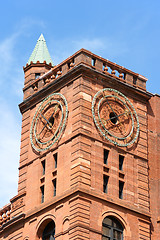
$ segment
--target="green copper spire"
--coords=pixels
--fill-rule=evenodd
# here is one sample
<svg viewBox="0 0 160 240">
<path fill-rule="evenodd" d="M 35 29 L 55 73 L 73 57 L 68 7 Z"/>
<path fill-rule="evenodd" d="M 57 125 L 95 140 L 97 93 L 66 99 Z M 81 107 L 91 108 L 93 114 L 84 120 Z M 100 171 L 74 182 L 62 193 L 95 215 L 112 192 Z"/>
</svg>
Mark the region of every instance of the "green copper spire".
<svg viewBox="0 0 160 240">
<path fill-rule="evenodd" d="M 53 66 L 53 63 L 48 50 L 45 39 L 44 38 L 43 34 L 42 33 L 37 41 L 37 43 L 28 61 L 28 64 L 30 64 L 32 60 L 33 63 L 37 63 L 38 60 L 41 63 L 43 63 L 45 60 L 47 64 L 51 63 Z"/>
</svg>

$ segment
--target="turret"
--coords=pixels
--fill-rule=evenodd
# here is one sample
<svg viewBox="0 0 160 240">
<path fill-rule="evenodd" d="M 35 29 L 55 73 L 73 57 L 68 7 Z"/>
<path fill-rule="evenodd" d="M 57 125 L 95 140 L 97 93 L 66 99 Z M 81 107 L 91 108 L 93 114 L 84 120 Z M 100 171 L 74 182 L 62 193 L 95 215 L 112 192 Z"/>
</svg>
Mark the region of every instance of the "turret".
<svg viewBox="0 0 160 240">
<path fill-rule="evenodd" d="M 53 63 L 48 50 L 43 34 L 41 34 L 33 51 L 25 67 L 23 67 L 25 76 L 24 89 L 23 88 L 24 94 L 24 99 L 28 97 L 29 94 L 28 91 L 27 92 L 29 86 L 35 82 L 33 92 L 36 91 L 37 87 L 36 84 L 36 80 L 40 78 L 40 77 L 51 69 L 53 68 Z"/>
</svg>

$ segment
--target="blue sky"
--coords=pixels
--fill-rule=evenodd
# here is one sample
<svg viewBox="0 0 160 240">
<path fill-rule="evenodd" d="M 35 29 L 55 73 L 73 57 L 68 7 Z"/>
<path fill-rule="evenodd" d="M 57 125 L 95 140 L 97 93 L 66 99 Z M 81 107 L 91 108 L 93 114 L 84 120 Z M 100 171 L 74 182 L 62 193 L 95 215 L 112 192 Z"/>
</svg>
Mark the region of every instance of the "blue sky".
<svg viewBox="0 0 160 240">
<path fill-rule="evenodd" d="M 119 64 L 148 78 L 147 90 L 151 92 L 160 94 L 159 66 L 160 62 L 159 58 L 160 54 L 160 0 L 116 0 L 112 1 L 104 0 L 87 0 L 75 1 L 71 0 L 65 1 L 64 0 L 58 1 L 52 0 L 44 1 L 30 0 L 26 1 L 14 0 L 7 0 L 1 2 L 0 27 L 0 132 L 1 136 L 0 141 L 0 177 L 1 181 L 0 190 L 0 208 L 9 203 L 9 199 L 17 194 L 18 171 L 21 127 L 21 115 L 18 108 L 18 104 L 22 101 L 22 91 L 24 79 L 23 69 L 29 58 L 41 33 L 43 33 L 47 43 L 48 48 L 54 64 L 57 64 L 81 48 L 86 48 L 94 53 Z"/>
</svg>

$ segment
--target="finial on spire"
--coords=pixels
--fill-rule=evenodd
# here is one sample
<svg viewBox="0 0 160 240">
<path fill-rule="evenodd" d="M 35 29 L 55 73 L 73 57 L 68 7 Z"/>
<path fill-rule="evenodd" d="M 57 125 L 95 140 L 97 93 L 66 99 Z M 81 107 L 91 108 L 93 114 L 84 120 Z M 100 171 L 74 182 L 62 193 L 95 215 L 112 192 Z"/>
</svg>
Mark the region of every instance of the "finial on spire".
<svg viewBox="0 0 160 240">
<path fill-rule="evenodd" d="M 33 63 L 37 63 L 37 61 L 40 63 L 44 63 L 44 60 L 47 64 L 51 63 L 53 67 L 53 63 L 48 50 L 45 39 L 42 33 L 37 41 L 37 43 L 28 61 L 28 64 L 31 64 L 31 62 Z"/>
</svg>

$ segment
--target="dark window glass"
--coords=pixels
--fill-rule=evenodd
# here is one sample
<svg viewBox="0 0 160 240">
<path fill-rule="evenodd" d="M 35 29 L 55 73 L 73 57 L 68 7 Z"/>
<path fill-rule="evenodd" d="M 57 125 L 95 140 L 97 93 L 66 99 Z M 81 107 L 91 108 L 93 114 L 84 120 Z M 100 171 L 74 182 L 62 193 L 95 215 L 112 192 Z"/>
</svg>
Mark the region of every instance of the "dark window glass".
<svg viewBox="0 0 160 240">
<path fill-rule="evenodd" d="M 35 73 L 35 79 L 38 79 L 40 77 L 40 73 Z"/>
<path fill-rule="evenodd" d="M 102 227 L 102 240 L 123 240 L 123 227 L 115 218 L 111 217 L 107 217 L 103 220 Z"/>
<path fill-rule="evenodd" d="M 41 203 L 45 202 L 44 201 L 44 186 L 41 186 L 40 190 L 41 188 Z"/>
<path fill-rule="evenodd" d="M 124 156 L 120 155 L 119 156 L 119 170 L 123 171 L 123 168 Z"/>
<path fill-rule="evenodd" d="M 123 199 L 123 194 L 124 182 L 119 181 L 119 198 L 122 199 Z"/>
<path fill-rule="evenodd" d="M 110 218 L 105 218 L 103 221 L 103 223 L 109 226 L 113 225 L 112 224 L 112 219 Z"/>
<path fill-rule="evenodd" d="M 54 239 L 55 233 L 55 223 L 52 221 L 48 223 L 43 232 L 42 236 L 42 240 L 54 240 L 55 238 Z"/>
<path fill-rule="evenodd" d="M 53 182 L 53 196 L 56 196 L 56 179 L 54 179 Z"/>
<path fill-rule="evenodd" d="M 54 165 L 56 169 L 57 167 L 57 153 L 56 153 L 53 155 L 54 159 Z"/>
<path fill-rule="evenodd" d="M 114 229 L 113 231 L 113 235 L 114 239 L 121 240 L 122 238 L 122 233 L 117 230 Z"/>
<path fill-rule="evenodd" d="M 115 221 L 112 221 L 113 227 L 119 229 L 123 229 L 120 223 L 115 219 Z"/>
<path fill-rule="evenodd" d="M 108 237 L 102 236 L 102 240 L 110 240 L 110 237 Z"/>
<path fill-rule="evenodd" d="M 107 164 L 108 163 L 108 159 L 109 151 L 105 149 L 104 150 L 104 164 Z"/>
<path fill-rule="evenodd" d="M 41 162 L 42 164 L 42 175 L 45 175 L 45 160 Z"/>
<path fill-rule="evenodd" d="M 133 84 L 136 85 L 137 83 L 137 77 L 133 77 Z"/>
<path fill-rule="evenodd" d="M 92 58 L 92 66 L 95 66 L 96 59 Z"/>
<path fill-rule="evenodd" d="M 107 193 L 108 187 L 108 181 L 109 177 L 105 175 L 103 177 L 103 192 L 106 193 Z"/>
<path fill-rule="evenodd" d="M 112 228 L 103 226 L 103 234 L 106 236 L 110 236 L 110 233 L 111 229 Z"/>
</svg>

